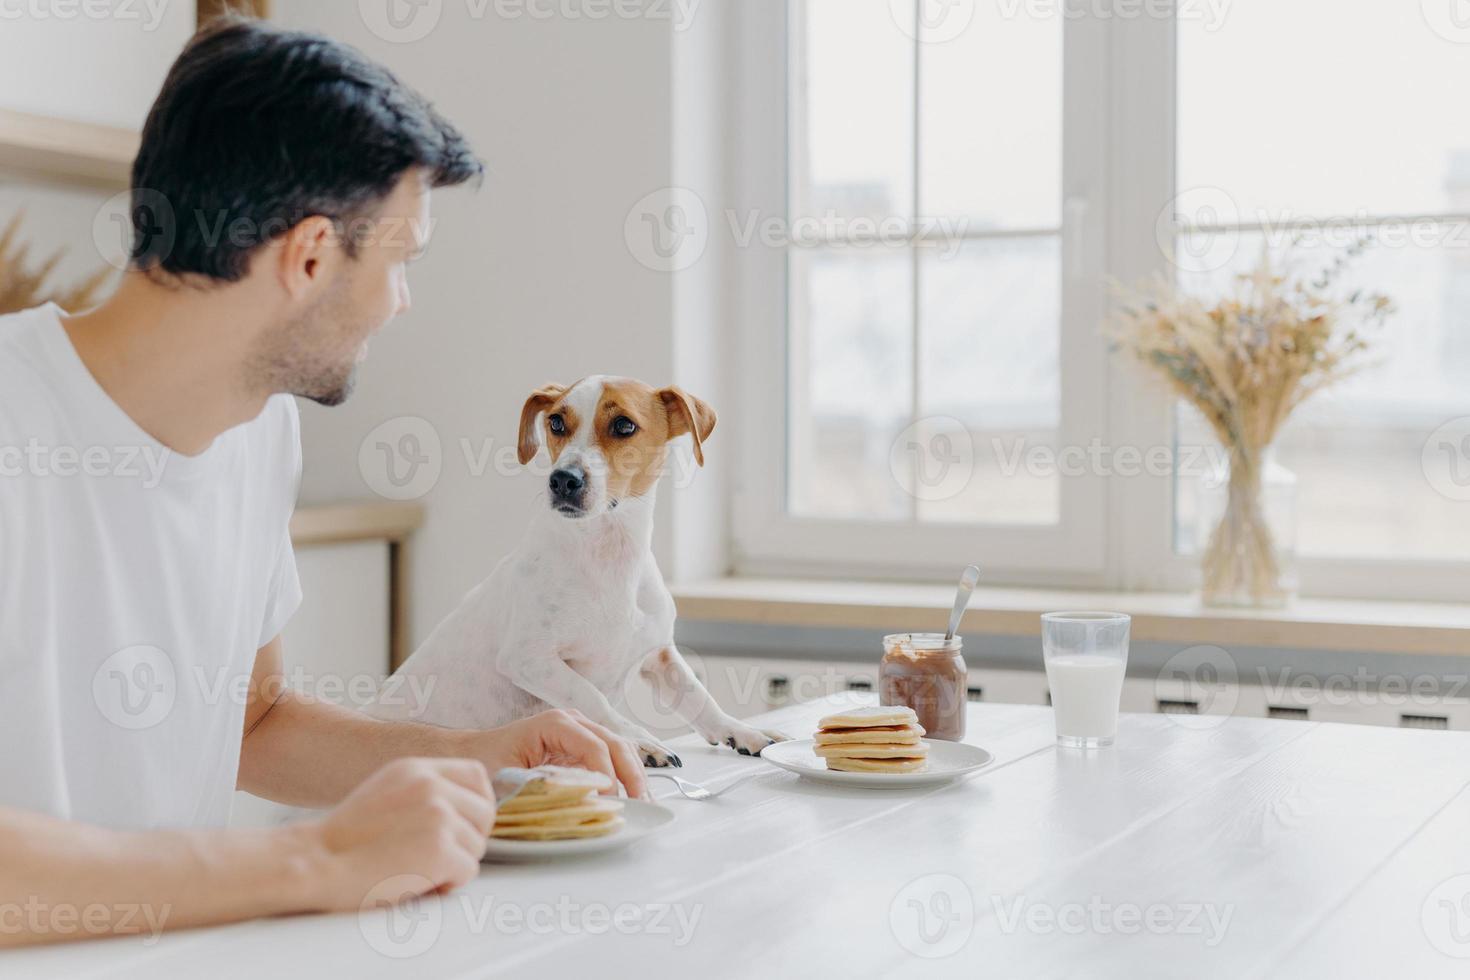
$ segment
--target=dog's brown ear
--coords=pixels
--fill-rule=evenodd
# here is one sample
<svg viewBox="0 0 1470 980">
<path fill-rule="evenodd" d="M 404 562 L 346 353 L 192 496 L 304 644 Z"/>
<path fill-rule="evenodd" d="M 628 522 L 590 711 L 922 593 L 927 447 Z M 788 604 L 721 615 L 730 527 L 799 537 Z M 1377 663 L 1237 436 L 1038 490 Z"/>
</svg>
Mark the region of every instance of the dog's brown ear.
<svg viewBox="0 0 1470 980">
<path fill-rule="evenodd" d="M 536 425 L 538 417 L 568 390 L 566 386 L 555 384 L 547 384 L 531 394 L 523 406 L 520 421 L 518 448 L 518 460 L 523 466 L 534 459 L 538 450 L 536 438 Z"/>
<path fill-rule="evenodd" d="M 669 439 L 687 433 L 691 435 L 695 460 L 700 466 L 704 465 L 702 444 L 712 433 L 717 421 L 716 413 L 708 404 L 676 387 L 672 386 L 660 390 L 658 394 L 667 411 L 669 423 Z"/>
</svg>

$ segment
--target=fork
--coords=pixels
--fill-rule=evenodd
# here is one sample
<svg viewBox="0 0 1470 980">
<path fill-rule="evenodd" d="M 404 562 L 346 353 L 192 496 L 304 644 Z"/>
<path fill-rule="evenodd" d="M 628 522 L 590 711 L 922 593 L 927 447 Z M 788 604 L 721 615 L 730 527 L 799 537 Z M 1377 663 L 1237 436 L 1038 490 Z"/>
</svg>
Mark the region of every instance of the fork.
<svg viewBox="0 0 1470 980">
<path fill-rule="evenodd" d="M 671 780 L 682 795 L 690 800 L 706 801 L 721 795 L 736 786 L 771 771 L 770 769 L 761 769 L 737 777 L 718 789 L 712 790 L 668 772 L 658 771 L 645 771 L 645 775 Z"/>
</svg>

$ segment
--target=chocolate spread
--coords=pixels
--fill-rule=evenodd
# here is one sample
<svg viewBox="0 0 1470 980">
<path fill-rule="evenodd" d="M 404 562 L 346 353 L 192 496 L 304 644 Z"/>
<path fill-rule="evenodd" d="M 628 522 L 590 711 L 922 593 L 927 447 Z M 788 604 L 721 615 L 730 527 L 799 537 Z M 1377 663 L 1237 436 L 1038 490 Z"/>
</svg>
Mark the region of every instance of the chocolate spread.
<svg viewBox="0 0 1470 980">
<path fill-rule="evenodd" d="M 967 670 L 962 654 L 962 643 L 958 635 L 947 642 L 942 634 L 897 634 L 884 637 L 885 652 L 880 665 L 880 703 L 886 706 L 907 706 L 914 710 L 927 738 L 954 741 L 962 741 L 965 731 L 967 692 Z"/>
</svg>

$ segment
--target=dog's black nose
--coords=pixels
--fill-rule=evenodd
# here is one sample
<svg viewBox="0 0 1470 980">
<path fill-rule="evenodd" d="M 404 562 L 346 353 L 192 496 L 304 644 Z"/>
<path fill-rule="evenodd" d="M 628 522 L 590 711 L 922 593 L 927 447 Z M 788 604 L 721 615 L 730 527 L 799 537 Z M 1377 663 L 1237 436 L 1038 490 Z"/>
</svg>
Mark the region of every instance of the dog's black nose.
<svg viewBox="0 0 1470 980">
<path fill-rule="evenodd" d="M 576 499 L 586 487 L 586 473 L 579 467 L 568 467 L 554 471 L 550 477 L 550 490 L 553 497 L 557 499 L 571 501 Z"/>
</svg>

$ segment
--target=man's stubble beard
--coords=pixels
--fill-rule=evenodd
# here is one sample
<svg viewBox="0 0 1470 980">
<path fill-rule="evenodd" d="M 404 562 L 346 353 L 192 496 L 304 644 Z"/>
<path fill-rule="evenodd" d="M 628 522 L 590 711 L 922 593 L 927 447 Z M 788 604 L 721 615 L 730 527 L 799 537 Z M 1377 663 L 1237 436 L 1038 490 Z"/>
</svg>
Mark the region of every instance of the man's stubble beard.
<svg viewBox="0 0 1470 980">
<path fill-rule="evenodd" d="M 356 350 L 342 352 L 352 331 L 348 323 L 344 289 L 337 289 L 312 309 L 263 337 L 249 363 L 246 380 L 252 390 L 292 394 L 328 407 L 340 405 L 347 400 L 355 387 L 357 372 Z"/>
</svg>

